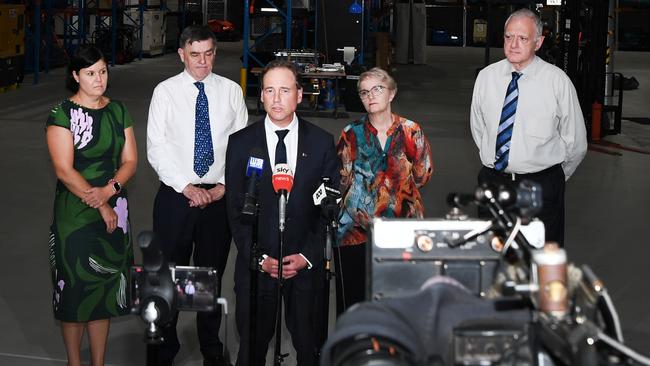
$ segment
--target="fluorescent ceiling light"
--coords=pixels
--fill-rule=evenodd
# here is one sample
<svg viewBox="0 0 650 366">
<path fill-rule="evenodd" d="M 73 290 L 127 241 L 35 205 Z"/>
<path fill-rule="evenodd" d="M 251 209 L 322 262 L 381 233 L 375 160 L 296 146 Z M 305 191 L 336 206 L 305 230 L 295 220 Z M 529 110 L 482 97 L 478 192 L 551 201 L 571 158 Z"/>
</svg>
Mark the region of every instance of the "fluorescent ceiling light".
<svg viewBox="0 0 650 366">
<path fill-rule="evenodd" d="M 262 7 L 261 10 L 261 12 L 278 12 L 278 9 L 277 8 L 269 7 Z"/>
</svg>

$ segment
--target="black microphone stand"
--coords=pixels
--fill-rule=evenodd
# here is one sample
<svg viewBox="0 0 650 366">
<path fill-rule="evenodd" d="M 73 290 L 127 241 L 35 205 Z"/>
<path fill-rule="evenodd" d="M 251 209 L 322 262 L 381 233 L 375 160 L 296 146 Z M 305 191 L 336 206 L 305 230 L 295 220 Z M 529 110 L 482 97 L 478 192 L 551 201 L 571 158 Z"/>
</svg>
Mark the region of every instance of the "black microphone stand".
<svg viewBox="0 0 650 366">
<path fill-rule="evenodd" d="M 276 309 L 275 339 L 274 356 L 274 365 L 280 366 L 288 354 L 282 354 L 281 349 L 282 313 L 283 274 L 283 252 L 284 236 L 286 215 L 287 191 L 280 191 L 279 204 L 279 241 L 278 268 L 277 286 Z"/>
<path fill-rule="evenodd" d="M 337 213 L 338 205 L 335 199 L 326 198 L 322 201 L 321 205 L 327 216 L 326 233 L 326 237 L 324 251 L 324 270 L 325 268 L 324 278 L 325 282 L 323 298 L 324 307 L 323 316 L 323 326 L 322 343 L 324 343 L 328 336 L 329 313 L 330 291 L 330 285 L 333 274 L 331 269 L 332 255 L 332 248 L 335 242 L 335 237 L 338 227 Z"/>
<path fill-rule="evenodd" d="M 253 213 L 251 217 L 252 223 L 250 258 L 249 268 L 250 272 L 249 305 L 249 359 L 251 364 L 255 364 L 256 348 L 257 311 L 258 300 L 257 302 L 259 263 L 258 234 L 259 210 L 259 206 L 256 201 Z"/>
<path fill-rule="evenodd" d="M 257 198 L 258 185 L 259 175 L 262 171 L 253 170 L 249 177 L 247 167 L 248 187 L 245 197 L 242 209 L 242 215 L 245 221 L 251 224 L 251 245 L 249 255 L 250 260 L 249 265 L 250 276 L 249 289 L 249 357 L 251 363 L 255 364 L 257 319 L 257 307 L 258 303 L 257 298 L 258 289 L 259 261 L 258 236 L 259 214 L 259 206 Z M 253 156 L 262 154 L 260 150 L 256 155 L 255 147 L 251 153 Z M 249 160 L 249 168 L 250 168 L 254 158 L 252 156 Z M 259 157 L 255 159 L 261 160 Z M 261 166 L 257 167 L 261 170 Z"/>
</svg>

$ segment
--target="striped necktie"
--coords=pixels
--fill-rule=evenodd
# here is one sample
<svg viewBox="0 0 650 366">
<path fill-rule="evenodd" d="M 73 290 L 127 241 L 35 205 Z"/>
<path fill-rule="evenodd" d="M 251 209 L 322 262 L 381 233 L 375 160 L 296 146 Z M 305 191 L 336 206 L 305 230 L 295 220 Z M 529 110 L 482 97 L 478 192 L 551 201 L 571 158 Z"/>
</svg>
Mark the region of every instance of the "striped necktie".
<svg viewBox="0 0 650 366">
<path fill-rule="evenodd" d="M 193 168 L 195 172 L 199 177 L 203 177 L 208 171 L 210 166 L 214 163 L 214 158 L 213 145 L 210 126 L 208 100 L 204 88 L 204 83 L 195 81 L 194 85 L 198 88 L 199 92 L 196 100 L 195 115 L 195 135 L 194 158 L 194 163 Z"/>
<path fill-rule="evenodd" d="M 495 161 L 495 169 L 502 172 L 508 165 L 510 147 L 513 128 L 515 119 L 518 97 L 518 80 L 522 74 L 518 72 L 512 72 L 512 79 L 509 84 L 503 106 L 497 133 Z"/>
</svg>

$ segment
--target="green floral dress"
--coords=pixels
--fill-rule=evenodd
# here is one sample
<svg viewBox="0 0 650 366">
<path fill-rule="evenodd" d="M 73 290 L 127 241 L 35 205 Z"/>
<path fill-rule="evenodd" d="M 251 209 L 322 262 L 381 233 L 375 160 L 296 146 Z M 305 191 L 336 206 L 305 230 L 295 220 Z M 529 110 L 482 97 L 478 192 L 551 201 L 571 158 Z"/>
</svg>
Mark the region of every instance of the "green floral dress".
<svg viewBox="0 0 650 366">
<path fill-rule="evenodd" d="M 117 228 L 110 234 L 106 232 L 106 226 L 98 210 L 85 205 L 81 199 L 69 191 L 61 181 L 57 182 L 49 243 L 53 288 L 53 306 L 55 318 L 69 322 L 84 322 L 112 317 L 129 313 L 128 275 L 133 261 L 133 251 L 130 239 L 127 193 L 124 188 L 107 202 L 118 214 Z M 112 101 L 102 109 L 91 109 L 80 106 L 69 100 L 65 100 L 51 111 L 45 126 L 59 126 L 70 130 L 73 137 L 74 149 L 74 168 L 94 187 L 104 186 L 113 177 L 120 164 L 121 153 L 125 143 L 124 130 L 132 125 L 132 119 L 122 102 Z"/>
</svg>

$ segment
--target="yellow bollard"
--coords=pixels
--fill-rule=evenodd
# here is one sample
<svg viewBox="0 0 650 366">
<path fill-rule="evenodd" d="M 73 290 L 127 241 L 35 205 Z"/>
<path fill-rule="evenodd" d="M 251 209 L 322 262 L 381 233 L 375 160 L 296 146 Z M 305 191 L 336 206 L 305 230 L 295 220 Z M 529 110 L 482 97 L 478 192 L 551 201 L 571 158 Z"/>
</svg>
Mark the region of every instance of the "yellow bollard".
<svg viewBox="0 0 650 366">
<path fill-rule="evenodd" d="M 240 71 L 240 87 L 241 87 L 243 92 L 243 96 L 246 97 L 246 93 L 247 89 L 246 84 L 247 86 L 247 69 L 245 68 L 241 68 Z"/>
</svg>

